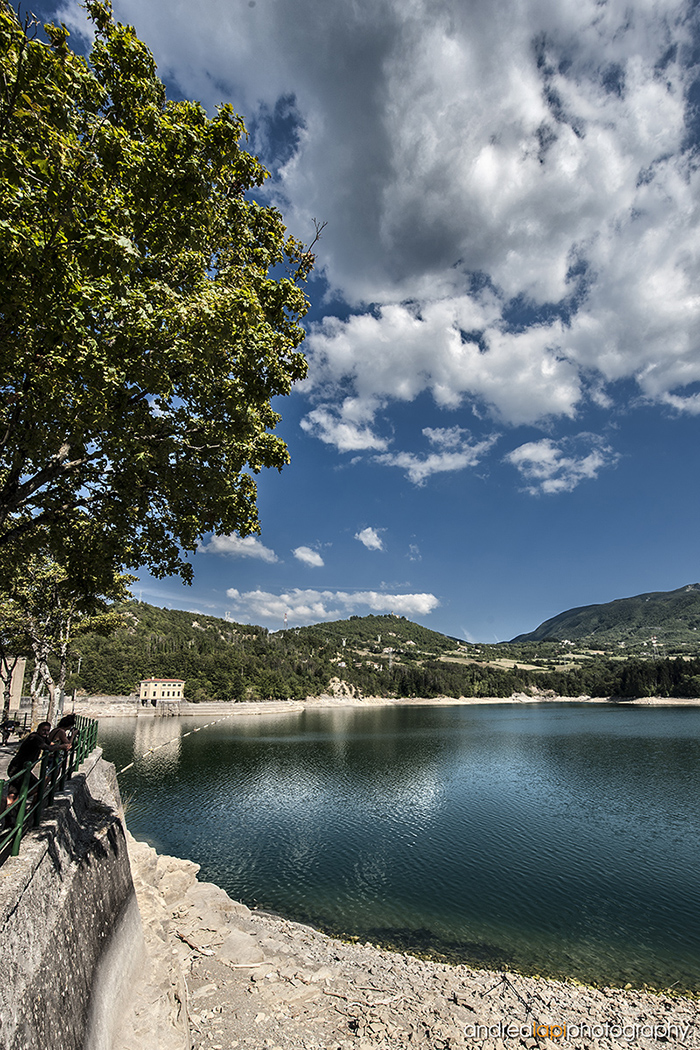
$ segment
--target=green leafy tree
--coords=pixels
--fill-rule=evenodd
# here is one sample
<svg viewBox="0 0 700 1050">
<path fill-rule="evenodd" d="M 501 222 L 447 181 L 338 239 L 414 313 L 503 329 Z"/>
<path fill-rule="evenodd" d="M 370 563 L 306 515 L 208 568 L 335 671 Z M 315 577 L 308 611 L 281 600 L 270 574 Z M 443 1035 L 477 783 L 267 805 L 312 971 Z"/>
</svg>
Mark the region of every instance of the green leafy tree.
<svg viewBox="0 0 700 1050">
<path fill-rule="evenodd" d="M 16 579 L 4 601 L 4 608 L 27 640 L 24 645 L 31 651 L 34 662 L 34 673 L 32 677 L 32 723 L 36 720 L 38 696 L 42 686 L 49 692 L 49 708 L 46 716 L 50 721 L 56 713 L 60 717 L 72 642 L 78 636 L 87 632 L 108 635 L 120 625 L 122 618 L 116 608 L 109 608 L 110 603 L 123 600 L 134 577 L 118 573 L 100 595 L 95 581 L 87 582 L 84 576 L 77 582 L 68 571 L 49 556 L 31 555 L 27 559 L 22 572 Z M 51 661 L 58 669 L 57 679 L 52 673 Z"/>
<path fill-rule="evenodd" d="M 182 552 L 193 551 L 205 532 L 259 532 L 254 475 L 264 467 L 281 469 L 289 460 L 285 443 L 272 433 L 279 418 L 270 403 L 305 375 L 300 320 L 309 305 L 300 286 L 313 266 L 312 252 L 287 235 L 279 211 L 256 201 L 252 195 L 269 174 L 240 144 L 247 137 L 243 121 L 225 104 L 210 119 L 198 102 L 167 100 L 151 54 L 131 28 L 114 22 L 108 3 L 86 0 L 96 37 L 88 60 L 70 50 L 66 28 L 48 25 L 42 42 L 36 25 L 21 23 L 7 0 L 0 0 L 0 560 L 7 574 L 26 552 L 47 547 L 59 561 L 75 566 L 83 530 L 97 522 L 105 567 L 147 565 L 154 573 L 192 575 Z"/>
</svg>

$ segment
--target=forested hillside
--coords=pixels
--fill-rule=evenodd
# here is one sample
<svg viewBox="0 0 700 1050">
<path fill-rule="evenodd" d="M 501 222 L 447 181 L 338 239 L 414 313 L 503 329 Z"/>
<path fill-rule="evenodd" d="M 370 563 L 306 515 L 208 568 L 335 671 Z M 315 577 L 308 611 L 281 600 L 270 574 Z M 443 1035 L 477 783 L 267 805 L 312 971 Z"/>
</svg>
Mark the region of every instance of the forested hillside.
<svg viewBox="0 0 700 1050">
<path fill-rule="evenodd" d="M 121 607 L 122 625 L 112 637 L 87 634 L 76 643 L 69 686 L 85 692 L 127 695 L 135 691 L 141 678 L 152 676 L 185 678 L 185 694 L 188 701 L 290 699 L 343 690 L 357 696 L 414 697 L 507 696 L 520 691 L 550 690 L 558 694 L 627 697 L 653 695 L 700 697 L 700 658 L 626 657 L 618 651 L 592 651 L 557 642 L 534 642 L 474 645 L 451 638 L 396 616 L 366 616 L 274 633 L 256 626 L 238 624 L 220 618 L 174 610 L 159 609 L 142 602 L 130 602 Z"/>
<path fill-rule="evenodd" d="M 663 646 L 667 653 L 670 647 L 681 647 L 695 651 L 700 650 L 700 584 L 690 584 L 672 591 L 646 593 L 605 603 L 570 609 L 545 621 L 533 631 L 516 637 L 513 642 L 529 642 L 553 639 L 583 642 L 598 648 L 616 646 L 635 650 L 652 645 L 652 637 L 657 647 Z"/>
<path fill-rule="evenodd" d="M 156 676 L 185 678 L 188 700 L 298 698 L 327 691 L 332 678 L 341 678 L 367 695 L 393 662 L 414 666 L 427 658 L 433 659 L 459 645 L 456 641 L 406 620 L 390 616 L 371 616 L 270 634 L 265 628 L 238 624 L 216 617 L 157 608 L 142 602 L 129 602 L 122 607 L 123 625 L 113 636 L 84 635 L 78 644 L 69 686 L 93 693 L 130 694 L 142 677 Z"/>
</svg>

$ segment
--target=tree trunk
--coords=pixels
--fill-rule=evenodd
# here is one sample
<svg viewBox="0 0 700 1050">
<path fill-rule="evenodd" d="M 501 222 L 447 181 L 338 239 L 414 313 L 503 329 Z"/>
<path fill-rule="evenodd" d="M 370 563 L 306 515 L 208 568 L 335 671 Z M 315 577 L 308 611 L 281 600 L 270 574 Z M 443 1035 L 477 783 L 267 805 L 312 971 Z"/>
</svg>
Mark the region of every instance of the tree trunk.
<svg viewBox="0 0 700 1050">
<path fill-rule="evenodd" d="M 38 713 L 41 689 L 43 682 L 40 677 L 40 669 L 36 661 L 32 677 L 30 689 L 31 701 L 31 709 L 30 722 L 32 731 L 36 730 L 38 723 Z"/>
<path fill-rule="evenodd" d="M 49 693 L 49 703 L 46 715 L 46 721 L 53 722 L 55 712 L 56 698 L 56 687 L 47 665 L 43 666 L 41 674 Z"/>
<path fill-rule="evenodd" d="M 11 673 L 9 673 L 6 678 L 3 674 L 2 680 L 3 692 L 3 700 L 2 721 L 5 721 L 9 717 L 9 713 L 11 700 Z"/>
<path fill-rule="evenodd" d="M 33 678 L 34 683 L 37 674 L 47 688 L 49 695 L 49 704 L 45 719 L 51 722 L 54 716 L 55 698 L 55 684 L 48 665 L 48 660 L 50 653 L 50 642 L 43 637 L 34 619 L 30 618 L 29 628 L 35 664 L 35 674 Z"/>
<path fill-rule="evenodd" d="M 58 701 L 56 715 L 58 721 L 63 717 L 65 694 L 65 685 L 67 677 L 68 649 L 68 642 L 65 638 L 61 643 L 59 679 L 57 685 Z M 68 622 L 68 630 L 70 625 L 70 619 Z"/>
<path fill-rule="evenodd" d="M 18 657 L 13 657 L 11 664 L 9 657 L 3 656 L 0 662 L 0 679 L 3 689 L 3 700 L 2 721 L 5 721 L 9 716 L 11 700 L 12 677 L 18 661 Z"/>
</svg>

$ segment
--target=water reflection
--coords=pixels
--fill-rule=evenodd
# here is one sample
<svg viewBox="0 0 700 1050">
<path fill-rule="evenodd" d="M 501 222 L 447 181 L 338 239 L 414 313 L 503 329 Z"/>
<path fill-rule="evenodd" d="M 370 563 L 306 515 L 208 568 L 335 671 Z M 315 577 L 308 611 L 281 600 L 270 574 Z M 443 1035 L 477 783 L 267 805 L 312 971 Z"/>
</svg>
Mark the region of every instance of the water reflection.
<svg viewBox="0 0 700 1050">
<path fill-rule="evenodd" d="M 172 717 L 166 718 L 155 717 L 136 719 L 133 750 L 133 759 L 139 761 L 144 768 L 156 767 L 161 771 L 166 769 L 174 771 L 178 766 L 181 755 L 181 736 L 183 731 L 181 719 Z"/>
</svg>

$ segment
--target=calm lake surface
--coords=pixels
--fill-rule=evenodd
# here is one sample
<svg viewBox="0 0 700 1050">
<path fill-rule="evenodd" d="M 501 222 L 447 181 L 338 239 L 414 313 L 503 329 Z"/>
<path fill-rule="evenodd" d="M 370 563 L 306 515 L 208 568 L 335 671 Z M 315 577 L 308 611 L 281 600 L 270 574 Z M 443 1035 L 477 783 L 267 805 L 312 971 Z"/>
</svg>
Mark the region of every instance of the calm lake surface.
<svg viewBox="0 0 700 1050">
<path fill-rule="evenodd" d="M 104 719 L 100 724 L 100 742 L 118 770 L 135 760 L 135 766 L 119 777 L 132 833 L 163 851 L 201 864 L 200 878 L 222 885 L 235 899 L 335 932 L 392 945 L 432 951 L 480 965 L 507 965 L 527 972 L 700 991 L 700 710 L 689 707 L 661 708 L 549 703 L 539 705 L 429 706 L 317 709 L 282 714 L 238 715 L 200 729 L 209 719 Z"/>
</svg>

